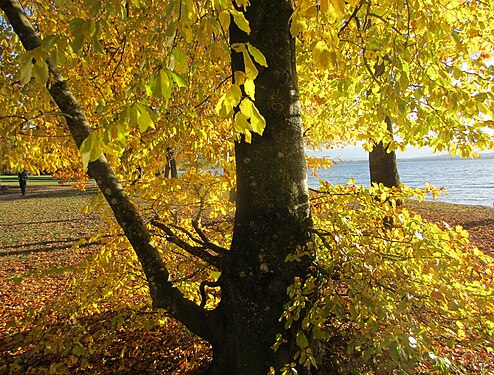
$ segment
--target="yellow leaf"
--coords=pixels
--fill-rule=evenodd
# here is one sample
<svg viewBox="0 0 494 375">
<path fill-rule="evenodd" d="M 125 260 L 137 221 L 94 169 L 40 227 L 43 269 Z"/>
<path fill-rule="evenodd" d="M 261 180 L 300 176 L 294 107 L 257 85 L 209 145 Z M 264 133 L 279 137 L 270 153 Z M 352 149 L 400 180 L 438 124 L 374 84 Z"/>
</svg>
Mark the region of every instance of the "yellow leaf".
<svg viewBox="0 0 494 375">
<path fill-rule="evenodd" d="M 234 120 L 234 128 L 237 132 L 241 133 L 245 133 L 245 131 L 249 129 L 250 125 L 246 116 L 241 112 L 237 112 L 235 115 Z"/>
<path fill-rule="evenodd" d="M 253 100 L 255 100 L 255 85 L 253 80 L 251 79 L 246 79 L 244 83 L 244 89 L 246 94 Z"/>
<path fill-rule="evenodd" d="M 258 64 L 262 66 L 267 67 L 267 62 L 265 57 L 260 50 L 253 46 L 249 43 L 247 43 L 247 47 L 250 54 Z"/>
<path fill-rule="evenodd" d="M 190 24 L 193 24 L 197 19 L 197 11 L 192 0 L 184 0 L 182 4 L 183 9 L 182 12 L 182 16 L 185 16 L 188 20 Z"/>
<path fill-rule="evenodd" d="M 320 9 L 321 13 L 328 13 L 328 12 L 330 8 L 330 0 L 320 0 Z"/>
<path fill-rule="evenodd" d="M 252 132 L 253 131 L 261 135 L 262 135 L 266 124 L 264 117 L 260 113 L 254 104 L 249 98 L 244 98 L 240 104 L 240 110 L 246 117 L 246 118 L 250 120 Z"/>
<path fill-rule="evenodd" d="M 219 17 L 219 21 L 222 27 L 225 31 L 229 29 L 231 20 L 231 16 L 229 11 L 225 10 L 224 10 L 220 12 Z"/>
<path fill-rule="evenodd" d="M 141 103 L 136 104 L 137 110 L 137 123 L 139 127 L 139 129 L 141 133 L 145 131 L 150 127 L 155 128 L 154 121 L 153 121 L 150 113 L 150 109 L 145 105 Z"/>
<path fill-rule="evenodd" d="M 92 132 L 87 138 L 85 138 L 80 147 L 80 151 L 84 168 L 87 168 L 88 164 L 93 161 L 97 160 L 100 156 L 102 152 L 101 145 L 99 138 L 96 132 Z"/>
<path fill-rule="evenodd" d="M 235 23 L 239 28 L 241 30 L 248 34 L 250 34 L 251 29 L 250 28 L 249 23 L 245 17 L 244 14 L 236 10 L 229 10 L 232 15 Z"/>
<path fill-rule="evenodd" d="M 222 59 L 227 57 L 227 54 L 225 50 L 219 41 L 215 41 L 210 48 L 210 53 L 212 62 L 216 62 L 222 60 Z"/>
<path fill-rule="evenodd" d="M 331 4 L 333 9 L 335 13 L 335 18 L 339 19 L 343 18 L 345 11 L 345 0 L 333 0 L 332 4 Z"/>
<path fill-rule="evenodd" d="M 336 59 L 334 53 L 330 51 L 328 47 L 324 41 L 317 42 L 312 51 L 312 55 L 314 64 L 319 67 L 324 68 L 328 68 L 335 64 Z"/>
<path fill-rule="evenodd" d="M 232 84 L 227 91 L 227 95 L 230 99 L 233 105 L 234 106 L 235 106 L 239 103 L 242 96 L 242 93 L 240 88 L 239 85 L 235 84 Z"/>
<path fill-rule="evenodd" d="M 249 78 L 253 80 L 257 77 L 258 73 L 258 71 L 248 52 L 245 49 L 243 52 L 244 61 L 245 71 L 247 78 Z"/>
<path fill-rule="evenodd" d="M 26 52 L 21 58 L 20 80 L 21 85 L 26 85 L 31 80 L 33 64 L 32 57 L 32 52 Z"/>
<path fill-rule="evenodd" d="M 233 114 L 233 109 L 240 101 L 242 94 L 239 84 L 232 84 L 218 102 L 215 109 L 217 114 L 222 118 L 227 118 Z"/>
<path fill-rule="evenodd" d="M 180 22 L 179 25 L 179 30 L 184 37 L 187 43 L 191 43 L 193 39 L 193 35 L 191 25 L 188 23 L 184 22 Z"/>
<path fill-rule="evenodd" d="M 238 85 L 242 85 L 244 84 L 246 80 L 246 76 L 244 72 L 242 71 L 235 71 L 234 74 L 234 82 Z"/>
</svg>

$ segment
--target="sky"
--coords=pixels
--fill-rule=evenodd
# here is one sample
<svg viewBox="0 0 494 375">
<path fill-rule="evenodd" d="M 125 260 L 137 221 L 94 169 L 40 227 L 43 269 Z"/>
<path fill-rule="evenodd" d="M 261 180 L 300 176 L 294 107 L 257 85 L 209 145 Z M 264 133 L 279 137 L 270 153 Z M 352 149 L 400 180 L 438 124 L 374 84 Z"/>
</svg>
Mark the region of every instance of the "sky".
<svg viewBox="0 0 494 375">
<path fill-rule="evenodd" d="M 368 154 L 363 148 L 356 146 L 351 146 L 341 149 L 329 150 L 314 152 L 309 150 L 307 154 L 321 157 L 323 156 L 327 156 L 333 159 L 340 158 L 347 161 L 354 160 L 368 160 Z M 417 148 L 409 146 L 406 151 L 397 151 L 397 158 L 401 159 L 423 157 L 444 155 L 448 153 L 433 153 L 432 149 L 428 147 Z"/>
</svg>

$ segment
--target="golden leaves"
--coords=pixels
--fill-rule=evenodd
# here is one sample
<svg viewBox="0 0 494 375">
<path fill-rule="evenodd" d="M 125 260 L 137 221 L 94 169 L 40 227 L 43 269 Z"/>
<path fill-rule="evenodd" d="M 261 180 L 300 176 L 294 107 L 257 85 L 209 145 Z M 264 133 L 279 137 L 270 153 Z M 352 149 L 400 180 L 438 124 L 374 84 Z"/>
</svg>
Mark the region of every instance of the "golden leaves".
<svg viewBox="0 0 494 375">
<path fill-rule="evenodd" d="M 326 14 L 330 16 L 331 17 L 338 19 L 342 19 L 345 12 L 345 0 L 321 0 L 320 3 L 320 11 L 322 14 Z"/>
<path fill-rule="evenodd" d="M 34 77 L 36 82 L 42 87 L 47 83 L 49 76 L 48 66 L 46 62 L 48 54 L 40 48 L 37 48 L 31 51 L 28 51 L 22 54 L 20 59 L 21 63 L 20 72 L 20 77 L 19 77 L 21 85 L 25 85 L 29 83 L 34 75 Z"/>
<path fill-rule="evenodd" d="M 216 106 L 216 113 L 222 118 L 226 118 L 232 116 L 234 107 L 238 105 L 240 101 L 242 96 L 242 92 L 238 84 L 232 84 L 223 95 L 218 102 Z"/>
<path fill-rule="evenodd" d="M 323 69 L 327 69 L 331 67 L 336 67 L 337 64 L 335 51 L 331 50 L 328 46 L 324 41 L 321 40 L 317 42 L 312 50 L 312 56 L 314 64 L 318 67 Z"/>
<path fill-rule="evenodd" d="M 239 28 L 241 30 L 248 34 L 250 34 L 251 29 L 248 21 L 245 17 L 243 13 L 236 10 L 230 10 L 230 13 L 233 17 L 235 23 Z"/>
<path fill-rule="evenodd" d="M 97 132 L 92 132 L 82 143 L 80 147 L 80 151 L 82 159 L 83 167 L 86 169 L 89 163 L 96 160 L 101 156 L 102 152 L 101 142 L 99 136 Z"/>
</svg>

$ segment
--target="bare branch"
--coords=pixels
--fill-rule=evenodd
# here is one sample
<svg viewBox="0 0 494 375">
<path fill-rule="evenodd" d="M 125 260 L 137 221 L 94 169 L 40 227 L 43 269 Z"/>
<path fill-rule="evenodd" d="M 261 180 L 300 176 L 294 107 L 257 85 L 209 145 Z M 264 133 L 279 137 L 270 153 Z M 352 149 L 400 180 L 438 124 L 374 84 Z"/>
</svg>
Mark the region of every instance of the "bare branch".
<svg viewBox="0 0 494 375">
<path fill-rule="evenodd" d="M 208 248 L 219 254 L 226 254 L 229 250 L 216 244 L 210 241 L 199 226 L 199 222 L 194 220 L 192 223 L 194 229 L 199 236 L 203 242 L 204 245 Z"/>
<path fill-rule="evenodd" d="M 203 307 L 204 307 L 206 303 L 207 297 L 205 290 L 206 285 L 208 287 L 214 288 L 217 287 L 221 287 L 221 285 L 219 282 L 207 281 L 202 281 L 200 285 L 201 302 L 200 306 Z"/>
<path fill-rule="evenodd" d="M 348 20 L 345 21 L 342 27 L 339 31 L 338 34 L 338 38 L 348 26 L 352 20 L 353 19 L 355 19 L 358 26 L 358 20 L 356 17 L 359 10 L 360 10 L 364 3 L 360 3 L 358 7 L 356 7 L 354 11 L 351 15 Z"/>
</svg>

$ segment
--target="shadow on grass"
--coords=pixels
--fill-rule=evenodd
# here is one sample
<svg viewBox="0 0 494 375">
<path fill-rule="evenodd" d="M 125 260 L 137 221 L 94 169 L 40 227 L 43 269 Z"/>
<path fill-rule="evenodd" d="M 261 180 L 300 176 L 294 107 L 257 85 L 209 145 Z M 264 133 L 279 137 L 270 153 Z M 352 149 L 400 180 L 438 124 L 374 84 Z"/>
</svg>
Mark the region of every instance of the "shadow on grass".
<svg viewBox="0 0 494 375">
<path fill-rule="evenodd" d="M 30 243 L 25 243 L 21 245 L 17 245 L 2 247 L 0 247 L 0 258 L 3 257 L 15 255 L 19 255 L 48 252 L 62 250 L 70 248 L 74 245 L 74 243 L 82 239 L 80 236 L 76 238 L 70 238 L 53 241 L 42 241 Z M 110 235 L 106 235 L 97 240 L 85 242 L 79 245 L 80 249 L 81 248 L 87 247 L 95 245 L 101 245 L 103 239 L 113 237 Z M 57 245 L 55 246 L 49 246 L 51 245 Z"/>
<path fill-rule="evenodd" d="M 0 223 L 0 227 L 8 227 L 6 228 L 13 226 L 34 225 L 44 224 L 55 223 L 64 223 L 69 222 L 84 221 L 84 219 L 82 218 L 74 219 L 72 218 L 68 220 L 67 219 L 59 220 L 52 220 L 40 221 L 22 222 L 18 222 L 6 224 Z"/>
<path fill-rule="evenodd" d="M 99 190 L 96 188 L 86 189 L 85 191 L 76 189 L 58 189 L 48 190 L 34 191 L 30 195 L 28 190 L 26 194 L 23 198 L 33 199 L 36 198 L 61 198 L 65 197 L 86 196 L 90 196 L 96 194 Z"/>
<path fill-rule="evenodd" d="M 95 186 L 90 186 L 83 190 L 76 189 L 69 186 L 35 186 L 31 188 L 28 186 L 26 190 L 26 194 L 22 196 L 18 187 L 16 188 L 12 187 L 6 190 L 0 191 L 0 199 L 6 199 L 10 200 L 15 199 L 24 199 L 51 198 L 58 198 L 82 196 L 91 196 L 98 193 L 99 189 Z"/>
</svg>

